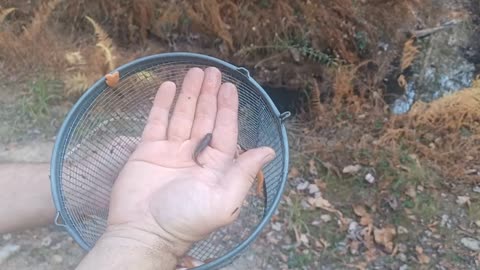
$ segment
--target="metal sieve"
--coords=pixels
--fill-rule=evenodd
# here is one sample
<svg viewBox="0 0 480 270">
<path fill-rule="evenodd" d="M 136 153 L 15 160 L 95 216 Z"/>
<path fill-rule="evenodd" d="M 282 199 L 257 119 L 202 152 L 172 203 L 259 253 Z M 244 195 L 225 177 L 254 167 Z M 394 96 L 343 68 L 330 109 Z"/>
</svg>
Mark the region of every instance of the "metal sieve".
<svg viewBox="0 0 480 270">
<path fill-rule="evenodd" d="M 264 196 L 259 196 L 253 191 L 247 196 L 238 218 L 235 222 L 213 233 L 206 239 L 198 242 L 189 250 L 188 255 L 198 260 L 208 262 L 194 269 L 216 269 L 231 263 L 258 236 L 273 214 L 280 200 L 285 185 L 288 166 L 288 145 L 286 131 L 283 122 L 291 113 L 280 114 L 271 100 L 259 84 L 252 79 L 247 70 L 209 56 L 190 53 L 167 53 L 142 58 L 119 67 L 120 80 L 114 88 L 108 86 L 103 78 L 96 82 L 77 102 L 67 116 L 58 134 L 53 152 L 51 163 L 51 184 L 53 197 L 57 212 L 55 223 L 65 228 L 81 247 L 87 250 L 91 249 L 106 229 L 110 194 L 115 178 L 140 140 L 156 91 L 162 82 L 169 80 L 180 86 L 187 71 L 193 67 L 205 68 L 209 66 L 217 67 L 222 73 L 222 82 L 231 82 L 237 86 L 239 94 L 239 133 L 238 144 L 244 149 L 266 146 L 273 148 L 277 154 L 274 160 L 263 168 L 264 178 Z"/>
</svg>

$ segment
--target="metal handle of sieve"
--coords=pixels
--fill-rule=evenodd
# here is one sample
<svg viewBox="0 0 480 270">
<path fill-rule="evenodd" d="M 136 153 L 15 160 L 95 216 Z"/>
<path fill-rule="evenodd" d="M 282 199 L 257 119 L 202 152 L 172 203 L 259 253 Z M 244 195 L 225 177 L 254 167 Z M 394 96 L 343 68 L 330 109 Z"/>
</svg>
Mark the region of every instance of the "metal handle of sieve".
<svg viewBox="0 0 480 270">
<path fill-rule="evenodd" d="M 283 122 L 291 116 L 291 112 L 289 111 L 284 111 L 286 112 L 281 113 L 279 117 L 281 122 L 283 123 Z"/>
<path fill-rule="evenodd" d="M 242 67 L 238 67 L 240 68 L 237 68 L 237 71 L 241 73 L 247 77 L 250 78 L 250 76 L 249 72 L 246 68 Z"/>
<path fill-rule="evenodd" d="M 57 212 L 54 220 L 54 224 L 57 226 L 64 227 L 66 227 L 66 224 L 63 223 L 63 218 L 61 222 L 60 220 L 61 216 L 60 212 Z"/>
</svg>

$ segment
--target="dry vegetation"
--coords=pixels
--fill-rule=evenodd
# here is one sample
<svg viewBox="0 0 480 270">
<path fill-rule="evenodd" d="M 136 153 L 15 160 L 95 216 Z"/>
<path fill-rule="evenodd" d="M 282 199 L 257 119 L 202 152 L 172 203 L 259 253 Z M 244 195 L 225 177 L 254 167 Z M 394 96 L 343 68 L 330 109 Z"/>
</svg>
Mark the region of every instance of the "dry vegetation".
<svg viewBox="0 0 480 270">
<path fill-rule="evenodd" d="M 403 74 L 417 57 L 419 51 L 414 38 L 410 38 L 407 33 L 416 27 L 420 20 L 424 25 L 434 25 L 437 6 L 433 5 L 431 0 L 373 1 L 330 0 L 324 1 L 263 0 L 259 1 L 234 0 L 166 1 L 138 0 L 114 1 L 98 0 L 38 0 L 29 5 L 7 0 L 0 11 L 0 61 L 4 62 L 6 72 L 28 77 L 34 71 L 41 71 L 64 81 L 65 96 L 77 97 L 93 82 L 119 65 L 141 55 L 157 52 L 176 50 L 200 51 L 230 60 L 253 68 L 262 82 L 279 84 L 300 89 L 310 89 L 310 106 L 304 110 L 310 112 L 307 120 L 315 122 L 316 128 L 309 130 L 304 143 L 319 152 L 323 152 L 328 160 L 334 150 L 339 155 L 351 156 L 352 149 L 357 149 L 363 144 L 370 143 L 373 150 L 385 149 L 394 152 L 401 147 L 407 147 L 426 162 L 438 167 L 451 179 L 478 181 L 478 176 L 468 175 L 470 161 L 478 158 L 479 122 L 478 88 L 474 88 L 429 104 L 417 104 L 410 114 L 399 117 L 390 117 L 384 98 L 385 89 L 384 80 L 387 76 L 396 77 L 400 86 L 405 87 L 406 82 Z M 349 140 L 343 144 L 344 152 L 339 148 L 327 149 L 316 144 L 317 135 L 338 125 L 349 128 L 351 134 L 358 136 L 357 140 Z M 378 47 L 379 41 L 390 44 L 389 53 L 384 53 Z M 363 134 L 372 134 L 373 140 L 366 140 Z M 340 163 L 337 156 L 330 161 Z"/>
</svg>

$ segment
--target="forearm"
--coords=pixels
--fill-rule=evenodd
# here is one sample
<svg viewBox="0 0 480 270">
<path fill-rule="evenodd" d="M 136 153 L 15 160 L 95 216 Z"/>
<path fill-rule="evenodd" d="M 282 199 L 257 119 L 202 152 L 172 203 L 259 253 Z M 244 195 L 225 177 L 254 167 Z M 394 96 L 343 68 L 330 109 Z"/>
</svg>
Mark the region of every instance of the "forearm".
<svg viewBox="0 0 480 270">
<path fill-rule="evenodd" d="M 0 164 L 0 200 L 2 204 L 0 207 L 0 234 L 51 224 L 54 218 L 55 210 L 51 195 L 49 176 L 49 163 L 17 163 L 15 164 Z"/>
<path fill-rule="evenodd" d="M 128 232 L 124 230 L 116 230 L 108 229 L 106 233 L 98 240 L 94 247 L 78 266 L 76 270 L 87 270 L 91 269 L 108 270 L 113 269 L 118 270 L 137 269 L 174 270 L 177 263 L 177 256 L 182 254 L 175 254 L 169 244 L 144 231 L 138 231 Z"/>
</svg>

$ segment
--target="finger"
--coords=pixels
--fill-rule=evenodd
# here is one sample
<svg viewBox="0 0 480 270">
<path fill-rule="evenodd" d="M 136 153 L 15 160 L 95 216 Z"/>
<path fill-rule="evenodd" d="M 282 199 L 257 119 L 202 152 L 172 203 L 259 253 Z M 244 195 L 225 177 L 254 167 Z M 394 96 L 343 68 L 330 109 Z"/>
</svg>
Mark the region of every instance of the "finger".
<svg viewBox="0 0 480 270">
<path fill-rule="evenodd" d="M 257 174 L 261 169 L 265 165 L 272 160 L 275 156 L 274 150 L 268 147 L 261 147 L 249 150 L 241 155 L 239 157 L 229 171 L 221 184 L 226 187 L 228 198 L 232 198 L 233 203 L 240 205 L 245 198 L 254 181 Z"/>
<path fill-rule="evenodd" d="M 211 145 L 214 148 L 233 157 L 237 148 L 238 126 L 238 93 L 235 85 L 229 83 L 225 83 L 220 88 L 218 95 L 218 99 L 217 103 L 218 107 Z"/>
<path fill-rule="evenodd" d="M 190 138 L 191 130 L 195 113 L 196 105 L 200 91 L 204 76 L 204 72 L 199 68 L 192 68 L 187 73 L 183 82 L 181 91 L 178 97 L 178 99 L 168 127 L 168 139 L 178 141 L 184 141 Z"/>
<path fill-rule="evenodd" d="M 170 108 L 174 99 L 176 91 L 176 85 L 172 82 L 168 81 L 163 83 L 162 83 L 158 90 L 153 102 L 153 105 L 148 118 L 147 123 L 143 131 L 142 140 L 146 141 L 165 140 L 168 126 L 168 120 L 169 116 Z"/>
<path fill-rule="evenodd" d="M 214 127 L 217 110 L 217 97 L 219 90 L 221 82 L 221 73 L 218 69 L 213 67 L 210 67 L 205 70 L 205 73 L 201 90 L 197 104 L 191 137 L 194 138 L 199 138 L 203 137 L 206 133 L 211 133 Z"/>
</svg>

